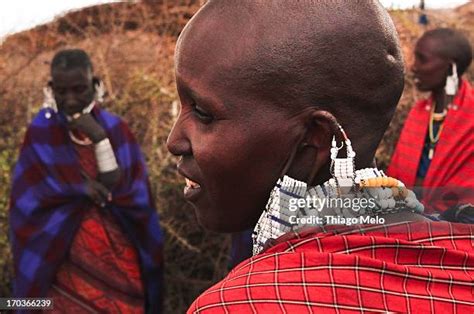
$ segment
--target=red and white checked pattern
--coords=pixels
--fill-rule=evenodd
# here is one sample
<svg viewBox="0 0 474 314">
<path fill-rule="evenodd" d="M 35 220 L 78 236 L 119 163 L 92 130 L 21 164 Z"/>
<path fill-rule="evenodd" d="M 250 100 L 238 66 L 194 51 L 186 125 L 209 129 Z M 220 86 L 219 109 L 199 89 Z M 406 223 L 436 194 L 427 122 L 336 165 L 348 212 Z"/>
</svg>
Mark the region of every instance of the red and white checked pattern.
<svg viewBox="0 0 474 314">
<path fill-rule="evenodd" d="M 474 226 L 469 225 L 422 221 L 361 228 L 335 228 L 324 232 L 320 229 L 307 230 L 298 234 L 287 235 L 266 251 L 245 261 L 232 270 L 228 276 L 198 297 L 187 313 L 315 313 L 319 312 L 342 313 L 348 312 L 447 313 L 474 313 Z"/>
</svg>

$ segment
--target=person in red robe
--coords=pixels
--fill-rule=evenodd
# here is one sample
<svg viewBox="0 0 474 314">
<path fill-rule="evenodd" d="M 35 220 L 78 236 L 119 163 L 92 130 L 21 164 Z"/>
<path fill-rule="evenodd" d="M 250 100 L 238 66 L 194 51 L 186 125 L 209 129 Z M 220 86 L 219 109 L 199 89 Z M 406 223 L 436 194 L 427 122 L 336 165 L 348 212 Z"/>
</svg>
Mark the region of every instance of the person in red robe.
<svg viewBox="0 0 474 314">
<path fill-rule="evenodd" d="M 188 313 L 337 313 L 353 311 L 364 312 L 473 312 L 472 281 L 474 277 L 473 226 L 444 222 L 433 222 L 422 214 L 423 207 L 414 194 L 395 178 L 388 177 L 373 165 L 376 148 L 389 124 L 404 86 L 404 67 L 396 31 L 388 14 L 377 1 L 210 1 L 206 2 L 181 33 L 176 50 L 175 70 L 181 110 L 167 141 L 169 151 L 179 157 L 178 171 L 185 179 L 184 197 L 193 205 L 200 225 L 213 231 L 233 233 L 253 228 L 253 257 L 240 263 L 222 280 L 199 296 L 189 308 Z M 374 202 L 361 207 L 363 200 Z"/>
<path fill-rule="evenodd" d="M 428 98 L 419 100 L 412 108 L 406 120 L 390 164 L 387 170 L 387 174 L 401 179 L 406 185 L 423 187 L 422 198 L 427 210 L 441 212 L 454 207 L 474 202 L 474 92 L 468 81 L 461 78 L 470 65 L 472 58 L 472 48 L 466 37 L 454 29 L 442 28 L 426 32 L 418 41 L 415 48 L 415 62 L 412 68 L 414 74 L 416 87 L 421 91 L 430 93 Z"/>
</svg>

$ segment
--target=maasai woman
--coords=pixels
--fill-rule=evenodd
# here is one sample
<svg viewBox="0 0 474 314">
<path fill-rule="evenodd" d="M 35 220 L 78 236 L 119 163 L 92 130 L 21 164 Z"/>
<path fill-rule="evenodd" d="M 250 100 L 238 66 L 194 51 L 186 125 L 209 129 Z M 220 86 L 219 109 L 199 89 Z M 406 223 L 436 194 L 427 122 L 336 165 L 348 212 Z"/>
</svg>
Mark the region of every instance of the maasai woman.
<svg viewBox="0 0 474 314">
<path fill-rule="evenodd" d="M 335 313 L 352 311 L 405 313 L 436 312 L 473 312 L 472 279 L 474 275 L 473 226 L 430 221 L 420 214 L 424 208 L 399 180 L 388 177 L 373 166 L 375 151 L 391 119 L 403 88 L 403 63 L 395 29 L 387 13 L 377 1 L 313 0 L 287 1 L 210 1 L 202 7 L 181 33 L 176 50 L 176 79 L 182 109 L 168 140 L 168 149 L 180 158 L 177 169 L 186 179 L 184 197 L 194 206 L 198 220 L 206 228 L 222 232 L 238 232 L 254 226 L 253 256 L 236 266 L 228 276 L 198 297 L 188 313 Z M 305 225 L 325 226 L 302 231 Z"/>
<path fill-rule="evenodd" d="M 62 50 L 54 56 L 51 65 L 51 81 L 48 88 L 51 92 L 48 102 L 29 125 L 14 174 L 11 198 L 10 220 L 15 270 L 14 297 L 53 297 L 54 311 L 66 313 L 85 313 L 102 312 L 125 313 L 156 313 L 160 311 L 160 297 L 162 293 L 162 235 L 159 227 L 157 214 L 151 197 L 145 163 L 137 143 L 127 126 L 121 119 L 100 108 L 98 101 L 102 95 L 100 81 L 94 76 L 91 62 L 84 50 Z"/>
<path fill-rule="evenodd" d="M 447 28 L 427 31 L 418 41 L 415 48 L 415 62 L 412 68 L 416 86 L 420 91 L 430 92 L 429 97 L 418 101 L 411 110 L 406 121 L 389 167 L 387 173 L 400 179 L 407 185 L 423 187 L 423 201 L 428 211 L 441 211 L 470 202 L 474 204 L 474 92 L 468 81 L 461 78 L 471 63 L 472 57 L 472 49 L 467 39 L 460 32 Z"/>
</svg>

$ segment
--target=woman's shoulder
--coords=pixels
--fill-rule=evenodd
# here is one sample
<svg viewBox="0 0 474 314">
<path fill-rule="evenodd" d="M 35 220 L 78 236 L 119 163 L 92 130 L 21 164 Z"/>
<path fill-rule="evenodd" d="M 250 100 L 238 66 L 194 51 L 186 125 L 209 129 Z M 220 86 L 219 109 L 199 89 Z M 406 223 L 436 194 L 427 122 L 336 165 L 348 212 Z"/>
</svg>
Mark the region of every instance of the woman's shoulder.
<svg viewBox="0 0 474 314">
<path fill-rule="evenodd" d="M 38 127 L 46 127 L 57 124 L 60 120 L 58 113 L 49 108 L 43 108 L 39 110 L 39 111 L 32 120 L 30 124 L 30 128 L 31 126 Z"/>
<path fill-rule="evenodd" d="M 94 113 L 100 117 L 108 126 L 114 126 L 114 125 L 123 123 L 123 119 L 118 115 L 112 112 L 107 110 L 108 109 L 100 108 L 96 107 L 95 109 L 94 107 Z"/>
<path fill-rule="evenodd" d="M 124 118 L 103 108 L 97 108 L 95 112 L 96 112 L 96 114 L 100 116 L 100 120 L 102 121 L 102 125 L 110 132 L 118 132 L 122 135 L 124 133 L 128 135 L 131 132 L 129 127 L 128 124 Z"/>
<path fill-rule="evenodd" d="M 464 98 L 465 100 L 469 100 L 470 103 L 474 104 L 474 89 L 472 88 L 472 84 L 468 81 L 469 80 L 463 79 L 461 89 L 465 97 Z"/>
</svg>

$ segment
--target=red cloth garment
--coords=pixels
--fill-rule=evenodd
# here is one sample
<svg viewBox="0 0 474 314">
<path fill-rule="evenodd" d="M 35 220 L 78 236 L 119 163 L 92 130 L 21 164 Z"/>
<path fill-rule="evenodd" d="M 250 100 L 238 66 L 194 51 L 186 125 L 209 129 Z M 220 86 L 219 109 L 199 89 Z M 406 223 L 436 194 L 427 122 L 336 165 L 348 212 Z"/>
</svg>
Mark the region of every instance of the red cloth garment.
<svg viewBox="0 0 474 314">
<path fill-rule="evenodd" d="M 59 268 L 47 297 L 53 298 L 54 306 L 53 313 L 85 313 L 102 312 L 125 313 L 144 313 L 145 299 L 138 254 L 113 216 L 109 211 L 91 205 L 89 208 L 84 208 L 85 213 L 78 231 L 75 235 L 67 256 Z M 81 167 L 88 176 L 95 179 L 98 172 L 93 145 L 86 146 L 74 145 Z"/>
<path fill-rule="evenodd" d="M 299 234 L 288 234 L 277 240 L 276 245 L 238 265 L 221 281 L 206 291 L 194 301 L 187 313 L 345 313 L 350 312 L 441 313 L 474 313 L 474 307 L 474 225 L 419 221 L 373 226 L 335 228 L 331 231 L 324 232 L 320 229 L 307 230 Z"/>
<path fill-rule="evenodd" d="M 440 137 L 435 149 L 434 155 L 423 183 L 424 193 L 421 199 L 428 211 L 443 211 L 456 202 L 460 204 L 474 203 L 474 92 L 467 80 L 462 80 L 461 88 L 453 101 L 453 108 L 448 111 Z M 433 105 L 433 98 L 418 101 L 410 112 L 406 121 L 398 142 L 390 165 L 387 170 L 387 174 L 400 180 L 410 187 L 414 186 L 425 139 L 428 129 L 431 109 Z"/>
<path fill-rule="evenodd" d="M 90 313 L 94 312 L 125 313 L 144 313 L 145 299 L 137 252 L 128 240 L 111 214 L 94 207 L 87 210 L 80 227 L 76 234 L 67 258 L 60 266 L 49 292 L 48 297 L 53 298 L 54 306 L 52 313 Z"/>
</svg>

